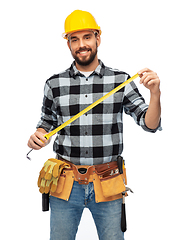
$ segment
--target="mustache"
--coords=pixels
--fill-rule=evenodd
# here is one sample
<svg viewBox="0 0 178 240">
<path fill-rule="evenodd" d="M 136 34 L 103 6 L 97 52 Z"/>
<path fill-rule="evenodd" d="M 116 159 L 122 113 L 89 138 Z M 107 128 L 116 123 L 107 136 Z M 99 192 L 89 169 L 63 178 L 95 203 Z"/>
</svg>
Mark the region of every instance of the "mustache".
<svg viewBox="0 0 178 240">
<path fill-rule="evenodd" d="M 80 49 L 76 51 L 76 54 L 81 52 L 84 51 L 92 51 L 92 49 L 91 48 L 83 47 L 84 48 L 80 48 Z"/>
</svg>

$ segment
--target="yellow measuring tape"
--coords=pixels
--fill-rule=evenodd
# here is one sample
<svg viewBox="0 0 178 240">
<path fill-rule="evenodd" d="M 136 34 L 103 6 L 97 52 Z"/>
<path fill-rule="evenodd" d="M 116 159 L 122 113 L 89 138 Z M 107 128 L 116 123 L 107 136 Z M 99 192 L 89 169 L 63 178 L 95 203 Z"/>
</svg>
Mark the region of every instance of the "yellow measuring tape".
<svg viewBox="0 0 178 240">
<path fill-rule="evenodd" d="M 117 87 L 113 89 L 113 90 L 106 94 L 102 97 L 93 103 L 83 110 L 77 114 L 61 125 L 52 131 L 44 135 L 44 136 L 47 140 L 52 136 L 65 127 L 74 121 L 87 112 L 93 108 L 113 94 L 121 89 L 129 83 L 131 82 L 139 76 L 140 75 L 136 74 L 135 75 L 127 80 L 123 83 L 121 84 Z M 30 160 L 31 160 L 29 156 L 28 157 L 29 153 L 34 149 L 32 149 L 27 153 L 26 157 Z"/>
<path fill-rule="evenodd" d="M 65 127 L 74 121 L 87 112 L 93 108 L 106 99 L 121 89 L 129 83 L 131 82 L 138 77 L 140 76 L 137 74 L 135 74 L 135 75 L 127 80 L 123 83 L 121 84 L 117 87 L 113 89 L 113 90 L 106 94 L 102 97 L 93 103 L 83 110 L 77 114 L 61 125 L 52 131 L 44 135 L 44 136 L 47 140 L 52 136 Z"/>
</svg>

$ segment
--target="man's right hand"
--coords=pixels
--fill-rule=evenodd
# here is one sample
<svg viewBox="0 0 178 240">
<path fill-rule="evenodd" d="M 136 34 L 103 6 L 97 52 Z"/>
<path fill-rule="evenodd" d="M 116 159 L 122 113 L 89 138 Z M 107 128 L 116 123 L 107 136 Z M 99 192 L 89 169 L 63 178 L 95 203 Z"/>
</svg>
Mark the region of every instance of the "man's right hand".
<svg viewBox="0 0 178 240">
<path fill-rule="evenodd" d="M 37 150 L 41 149 L 41 148 L 46 146 L 49 142 L 49 140 L 48 140 L 43 136 L 47 133 L 44 129 L 40 128 L 35 132 L 35 133 L 31 135 L 27 145 L 31 148 Z"/>
</svg>

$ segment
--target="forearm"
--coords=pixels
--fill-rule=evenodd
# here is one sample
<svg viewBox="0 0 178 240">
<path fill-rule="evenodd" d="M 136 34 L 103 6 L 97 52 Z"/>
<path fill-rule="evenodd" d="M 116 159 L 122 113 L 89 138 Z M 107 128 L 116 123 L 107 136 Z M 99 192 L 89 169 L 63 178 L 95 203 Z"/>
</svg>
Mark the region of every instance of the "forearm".
<svg viewBox="0 0 178 240">
<path fill-rule="evenodd" d="M 158 126 L 160 121 L 161 115 L 161 107 L 160 98 L 161 92 L 160 92 L 156 94 L 152 94 L 152 92 L 150 98 L 150 103 L 147 111 L 145 117 L 145 123 L 148 128 L 152 129 L 156 129 Z"/>
</svg>

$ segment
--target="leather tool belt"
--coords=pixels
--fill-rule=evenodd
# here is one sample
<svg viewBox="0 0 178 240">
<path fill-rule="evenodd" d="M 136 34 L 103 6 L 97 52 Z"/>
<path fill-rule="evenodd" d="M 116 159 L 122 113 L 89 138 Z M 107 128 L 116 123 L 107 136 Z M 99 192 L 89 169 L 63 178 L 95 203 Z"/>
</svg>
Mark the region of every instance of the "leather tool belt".
<svg viewBox="0 0 178 240">
<path fill-rule="evenodd" d="M 76 181 L 80 184 L 85 184 L 86 186 L 89 182 L 93 182 L 94 186 L 95 196 L 95 200 L 97 203 L 100 202 L 110 201 L 122 198 L 122 194 L 126 189 L 125 185 L 127 184 L 126 171 L 125 167 L 123 167 L 123 172 L 124 173 L 120 174 L 117 163 L 116 161 L 103 164 L 95 165 L 91 166 L 85 165 L 75 165 L 70 162 L 63 159 L 58 159 L 66 165 L 62 168 L 62 171 L 60 167 L 60 176 L 58 176 L 57 185 L 55 191 L 50 188 L 50 195 L 68 201 L 70 196 L 74 181 Z"/>
</svg>

